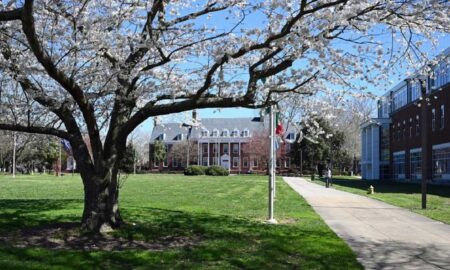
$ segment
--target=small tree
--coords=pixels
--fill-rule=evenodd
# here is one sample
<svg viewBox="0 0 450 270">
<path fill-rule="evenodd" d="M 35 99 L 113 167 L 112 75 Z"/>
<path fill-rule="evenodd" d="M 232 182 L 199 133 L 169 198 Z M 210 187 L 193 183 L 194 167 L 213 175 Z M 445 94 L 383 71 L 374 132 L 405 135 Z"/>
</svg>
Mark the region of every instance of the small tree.
<svg viewBox="0 0 450 270">
<path fill-rule="evenodd" d="M 159 163 L 164 160 L 165 160 L 167 155 L 166 151 L 166 147 L 164 143 L 161 141 L 156 141 L 154 147 L 154 160 Z"/>
<path fill-rule="evenodd" d="M 135 149 L 132 143 L 130 141 L 127 146 L 120 165 L 120 170 L 126 173 L 132 173 L 134 169 L 135 155 Z"/>
</svg>

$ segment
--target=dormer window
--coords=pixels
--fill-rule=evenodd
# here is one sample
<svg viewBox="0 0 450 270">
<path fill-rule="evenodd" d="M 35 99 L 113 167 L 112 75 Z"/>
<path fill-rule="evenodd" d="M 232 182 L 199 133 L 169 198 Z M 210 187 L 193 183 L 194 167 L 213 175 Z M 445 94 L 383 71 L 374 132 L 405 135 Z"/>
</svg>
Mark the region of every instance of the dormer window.
<svg viewBox="0 0 450 270">
<path fill-rule="evenodd" d="M 160 134 L 157 138 L 156 136 L 156 140 L 162 141 L 165 140 L 166 136 L 166 135 L 167 134 L 164 133 Z"/>
<path fill-rule="evenodd" d="M 229 132 L 228 129 L 224 129 L 222 132 L 222 137 L 228 137 L 229 136 Z"/>
<path fill-rule="evenodd" d="M 238 137 L 239 132 L 240 131 L 236 129 L 232 131 L 231 136 L 234 137 Z"/>
<path fill-rule="evenodd" d="M 295 140 L 295 133 L 291 132 L 286 136 L 286 140 L 287 139 L 292 141 Z"/>
<path fill-rule="evenodd" d="M 249 137 L 249 132 L 247 129 L 243 131 L 243 137 Z"/>
<path fill-rule="evenodd" d="M 218 137 L 219 135 L 219 131 L 216 129 L 215 128 L 212 132 L 212 137 Z"/>
<path fill-rule="evenodd" d="M 204 129 L 201 131 L 201 136 L 203 137 L 207 137 L 209 134 L 208 130 Z"/>
<path fill-rule="evenodd" d="M 183 134 L 179 134 L 175 136 L 177 137 L 174 138 L 174 140 L 179 141 L 183 140 Z"/>
</svg>

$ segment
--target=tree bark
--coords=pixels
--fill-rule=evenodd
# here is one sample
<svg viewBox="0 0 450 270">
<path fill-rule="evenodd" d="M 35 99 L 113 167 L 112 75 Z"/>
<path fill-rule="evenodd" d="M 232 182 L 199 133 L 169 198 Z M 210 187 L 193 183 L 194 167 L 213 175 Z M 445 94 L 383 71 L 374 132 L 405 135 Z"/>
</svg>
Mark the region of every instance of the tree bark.
<svg viewBox="0 0 450 270">
<path fill-rule="evenodd" d="M 94 232 L 113 229 L 120 227 L 123 223 L 120 213 L 119 205 L 118 172 L 119 171 L 115 168 L 109 170 L 106 174 L 100 175 L 82 175 L 84 187 L 84 209 L 82 219 L 82 228 Z"/>
</svg>

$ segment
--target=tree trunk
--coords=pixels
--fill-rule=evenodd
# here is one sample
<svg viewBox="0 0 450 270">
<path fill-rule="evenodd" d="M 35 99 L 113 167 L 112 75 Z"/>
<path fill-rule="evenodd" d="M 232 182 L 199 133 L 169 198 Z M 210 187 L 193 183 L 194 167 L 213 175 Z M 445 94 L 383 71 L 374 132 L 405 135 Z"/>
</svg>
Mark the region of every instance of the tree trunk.
<svg viewBox="0 0 450 270">
<path fill-rule="evenodd" d="M 123 223 L 120 213 L 119 207 L 118 170 L 116 169 L 110 169 L 106 174 L 100 175 L 87 175 L 82 173 L 82 177 L 84 185 L 84 192 L 85 196 L 84 205 L 84 209 L 82 219 L 82 227 L 87 230 L 94 232 L 105 231 L 117 228 Z"/>
</svg>

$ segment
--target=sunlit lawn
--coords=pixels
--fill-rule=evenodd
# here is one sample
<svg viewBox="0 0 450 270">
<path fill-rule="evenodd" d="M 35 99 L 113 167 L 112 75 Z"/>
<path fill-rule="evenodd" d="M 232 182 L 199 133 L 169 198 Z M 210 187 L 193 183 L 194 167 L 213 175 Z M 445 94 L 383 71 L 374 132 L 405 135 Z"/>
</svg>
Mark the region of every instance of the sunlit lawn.
<svg viewBox="0 0 450 270">
<path fill-rule="evenodd" d="M 113 234 L 117 236 L 151 242 L 174 237 L 185 237 L 197 240 L 193 245 L 161 250 L 84 251 L 79 249 L 68 249 L 58 250 L 39 247 L 12 247 L 10 243 L 0 244 L 0 269 L 356 269 L 361 269 L 349 247 L 333 233 L 303 199 L 282 181 L 278 181 L 276 208 L 276 218 L 282 223 L 276 226 L 263 224 L 267 214 L 267 177 L 257 176 L 203 177 L 187 177 L 180 175 L 138 175 L 127 179 L 121 191 L 121 208 L 128 225 Z M 78 176 L 66 176 L 59 178 L 52 176 L 20 176 L 15 179 L 2 175 L 0 179 L 0 235 L 10 235 L 17 231 L 59 222 L 78 222 L 81 215 L 83 195 L 81 181 Z"/>
<path fill-rule="evenodd" d="M 446 186 L 428 185 L 427 206 L 426 210 L 421 209 L 421 184 L 405 183 L 381 181 L 373 181 L 363 180 L 347 177 L 336 177 L 333 182 L 333 187 L 337 189 L 371 197 L 388 203 L 394 205 L 408 209 L 415 212 L 445 223 L 450 224 L 450 186 Z M 367 195 L 367 191 L 371 184 L 375 189 L 375 194 L 371 195 Z M 320 181 L 315 181 L 313 182 L 325 185 L 323 179 Z"/>
</svg>

